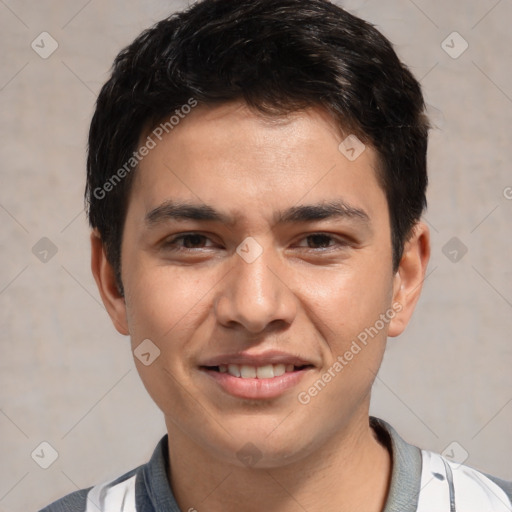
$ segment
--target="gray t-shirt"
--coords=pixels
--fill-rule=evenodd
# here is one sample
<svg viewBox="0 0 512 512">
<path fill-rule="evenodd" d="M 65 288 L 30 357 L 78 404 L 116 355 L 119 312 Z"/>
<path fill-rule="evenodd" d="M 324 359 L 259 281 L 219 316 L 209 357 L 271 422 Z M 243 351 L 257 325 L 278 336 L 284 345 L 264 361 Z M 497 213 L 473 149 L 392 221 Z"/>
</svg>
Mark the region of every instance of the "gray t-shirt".
<svg viewBox="0 0 512 512">
<path fill-rule="evenodd" d="M 388 448 L 392 457 L 392 473 L 388 498 L 383 512 L 512 512 L 512 482 L 507 482 L 485 474 L 463 465 L 457 464 L 441 456 L 406 443 L 389 424 L 382 420 L 370 416 L 370 424 L 377 434 L 380 442 Z M 44 508 L 39 512 L 190 512 L 180 510 L 174 498 L 168 476 L 168 438 L 166 434 L 159 442 L 149 462 L 111 481 L 73 493 Z"/>
</svg>

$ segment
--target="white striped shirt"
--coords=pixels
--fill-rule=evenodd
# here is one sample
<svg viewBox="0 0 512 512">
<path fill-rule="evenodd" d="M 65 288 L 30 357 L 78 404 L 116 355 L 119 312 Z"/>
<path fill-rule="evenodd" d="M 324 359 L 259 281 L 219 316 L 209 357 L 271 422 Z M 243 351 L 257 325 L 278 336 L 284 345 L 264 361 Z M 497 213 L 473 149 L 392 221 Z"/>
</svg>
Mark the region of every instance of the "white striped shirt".
<svg viewBox="0 0 512 512">
<path fill-rule="evenodd" d="M 393 462 L 390 488 L 387 501 L 383 512 L 512 512 L 512 484 L 490 476 L 464 465 L 459 465 L 435 453 L 418 448 L 405 442 L 390 425 L 383 421 L 372 417 L 369 422 L 390 450 Z M 181 511 L 176 502 L 169 483 L 168 470 L 168 436 L 163 437 L 149 462 L 114 480 L 68 495 L 39 512 L 189 512 L 194 511 L 194 507 Z"/>
</svg>

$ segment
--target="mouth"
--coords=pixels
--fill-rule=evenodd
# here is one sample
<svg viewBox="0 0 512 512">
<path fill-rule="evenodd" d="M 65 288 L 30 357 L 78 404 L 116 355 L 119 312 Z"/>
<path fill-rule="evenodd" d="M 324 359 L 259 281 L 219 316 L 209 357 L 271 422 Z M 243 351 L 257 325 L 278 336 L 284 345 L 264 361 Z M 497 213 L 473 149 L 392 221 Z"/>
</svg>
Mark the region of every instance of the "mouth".
<svg viewBox="0 0 512 512">
<path fill-rule="evenodd" d="M 292 392 L 307 373 L 313 371 L 315 366 L 304 361 L 292 358 L 271 358 L 254 358 L 250 361 L 240 357 L 238 362 L 228 361 L 222 358 L 216 361 L 212 361 L 208 364 L 199 366 L 201 372 L 208 380 L 206 384 L 210 390 L 213 382 L 215 389 L 233 397 L 248 400 L 258 400 L 273 399 Z"/>
<path fill-rule="evenodd" d="M 232 364 L 221 364 L 217 366 L 203 366 L 200 368 L 208 371 L 217 372 L 223 374 L 227 374 L 233 377 L 243 379 L 262 379 L 260 380 L 272 379 L 290 373 L 301 371 L 306 369 L 313 368 L 313 365 L 309 364 L 300 365 L 288 364 L 283 364 L 268 364 L 259 366 Z"/>
</svg>

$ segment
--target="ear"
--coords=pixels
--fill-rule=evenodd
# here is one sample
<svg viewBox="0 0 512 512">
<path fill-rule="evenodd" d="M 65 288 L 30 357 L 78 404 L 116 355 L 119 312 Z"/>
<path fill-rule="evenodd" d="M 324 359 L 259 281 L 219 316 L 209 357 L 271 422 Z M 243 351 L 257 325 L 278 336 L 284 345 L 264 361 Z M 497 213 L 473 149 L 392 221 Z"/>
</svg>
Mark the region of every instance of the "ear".
<svg viewBox="0 0 512 512">
<path fill-rule="evenodd" d="M 115 275 L 113 268 L 109 262 L 106 255 L 101 237 L 97 229 L 94 229 L 91 233 L 91 269 L 100 293 L 102 300 L 113 323 L 118 332 L 127 336 L 129 332 L 126 311 L 126 305 L 125 300 L 119 291 L 116 284 Z"/>
<path fill-rule="evenodd" d="M 400 304 L 400 307 L 393 308 L 398 312 L 390 322 L 388 335 L 392 337 L 400 335 L 405 329 L 412 315 L 420 295 L 425 277 L 427 267 L 430 257 L 430 233 L 426 224 L 422 222 L 418 222 L 413 228 L 412 235 L 405 244 L 403 254 L 397 271 L 394 277 L 393 286 L 393 304 Z"/>
</svg>

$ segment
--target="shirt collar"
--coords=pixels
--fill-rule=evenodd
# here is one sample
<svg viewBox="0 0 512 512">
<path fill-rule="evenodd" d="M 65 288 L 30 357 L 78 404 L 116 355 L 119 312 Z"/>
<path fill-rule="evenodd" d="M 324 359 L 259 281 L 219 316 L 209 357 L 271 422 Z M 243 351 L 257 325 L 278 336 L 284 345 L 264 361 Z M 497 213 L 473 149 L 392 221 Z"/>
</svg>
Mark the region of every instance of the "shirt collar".
<svg viewBox="0 0 512 512">
<path fill-rule="evenodd" d="M 398 434 L 393 427 L 383 420 L 370 416 L 370 425 L 376 433 L 380 441 L 389 449 L 392 460 L 392 470 L 390 486 L 384 512 L 416 512 L 420 488 L 422 460 L 420 449 L 405 442 Z M 141 478 L 137 479 L 136 489 L 137 503 L 137 509 L 149 512 L 148 501 L 156 511 L 165 510 L 171 512 L 180 512 L 169 483 L 168 469 L 169 465 L 168 435 L 165 435 L 157 445 L 149 462 L 142 467 Z"/>
<path fill-rule="evenodd" d="M 383 444 L 388 447 L 391 454 L 392 462 L 392 470 L 390 486 L 386 503 L 383 512 L 416 512 L 420 488 L 422 463 L 421 450 L 417 447 L 406 443 L 399 435 L 392 426 L 383 420 L 374 417 L 370 417 L 370 424 Z"/>
</svg>

